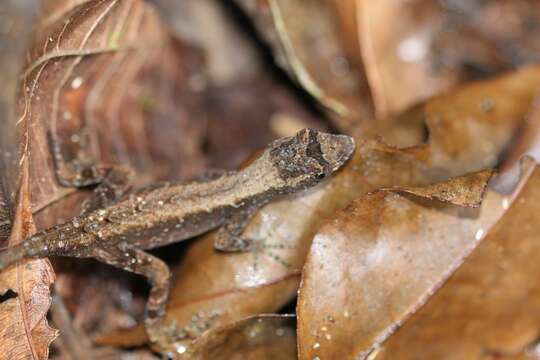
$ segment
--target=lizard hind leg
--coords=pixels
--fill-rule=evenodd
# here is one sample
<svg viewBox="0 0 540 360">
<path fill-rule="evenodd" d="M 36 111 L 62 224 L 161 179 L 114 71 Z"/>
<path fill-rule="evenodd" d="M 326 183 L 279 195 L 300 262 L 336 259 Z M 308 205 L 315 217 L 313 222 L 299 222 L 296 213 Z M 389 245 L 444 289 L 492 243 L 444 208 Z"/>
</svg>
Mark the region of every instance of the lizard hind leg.
<svg viewBox="0 0 540 360">
<path fill-rule="evenodd" d="M 149 282 L 151 287 L 150 293 L 147 301 L 145 317 L 144 321 L 147 334 L 152 344 L 157 347 L 162 354 L 173 358 L 177 352 L 176 338 L 164 324 L 167 302 L 169 294 L 170 278 L 170 272 L 168 266 L 160 259 L 141 250 L 131 247 L 121 245 L 117 247 L 110 247 L 97 249 L 95 256 L 97 260 L 139 275 L 145 276 Z"/>
</svg>

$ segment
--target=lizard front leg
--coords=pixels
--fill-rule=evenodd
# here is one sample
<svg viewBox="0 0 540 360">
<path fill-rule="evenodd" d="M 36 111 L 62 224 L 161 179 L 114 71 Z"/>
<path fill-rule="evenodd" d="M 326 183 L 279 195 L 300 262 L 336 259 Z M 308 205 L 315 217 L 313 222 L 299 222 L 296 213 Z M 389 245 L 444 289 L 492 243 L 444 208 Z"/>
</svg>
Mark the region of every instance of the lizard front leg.
<svg viewBox="0 0 540 360">
<path fill-rule="evenodd" d="M 170 272 L 168 266 L 160 259 L 141 250 L 125 245 L 121 245 L 117 247 L 109 247 L 97 249 L 95 255 L 96 259 L 105 263 L 146 277 L 151 285 L 151 289 L 147 302 L 144 322 L 147 334 L 150 340 L 162 353 L 173 357 L 176 352 L 175 338 L 164 324 L 167 302 L 169 294 L 170 280 Z"/>
<path fill-rule="evenodd" d="M 128 166 L 115 165 L 107 170 L 101 182 L 95 188 L 91 197 L 83 202 L 81 209 L 81 215 L 87 214 L 95 210 L 105 208 L 111 205 L 126 193 L 130 187 L 132 180 L 134 176 L 134 172 L 132 168 Z"/>
<path fill-rule="evenodd" d="M 57 133 L 55 124 L 48 132 L 48 138 L 55 165 L 55 169 L 58 182 L 62 185 L 68 187 L 84 187 L 94 185 L 101 183 L 105 174 L 105 170 L 97 165 L 97 161 L 91 150 L 92 136 L 88 127 L 83 127 L 71 135 L 70 140 L 64 144 L 70 155 L 64 157 L 63 147 L 63 143 Z"/>
<path fill-rule="evenodd" d="M 214 244 L 215 249 L 226 252 L 242 252 L 251 251 L 255 245 L 254 240 L 246 237 L 242 235 L 244 229 L 259 208 L 258 203 L 257 205 L 249 206 L 234 213 L 217 232 Z"/>
<path fill-rule="evenodd" d="M 84 127 L 71 136 L 77 139 L 77 146 L 72 150 L 73 154 L 71 160 L 66 160 L 62 152 L 61 142 L 55 130 L 52 130 L 48 133 L 50 146 L 55 164 L 55 169 L 58 182 L 62 185 L 68 187 L 80 187 L 95 186 L 94 192 L 93 196 L 82 204 L 81 214 L 86 214 L 92 211 L 109 206 L 127 192 L 134 174 L 133 170 L 128 166 L 123 165 L 105 166 L 98 165 L 96 159 L 92 154 L 90 150 L 91 136 L 89 128 Z"/>
</svg>

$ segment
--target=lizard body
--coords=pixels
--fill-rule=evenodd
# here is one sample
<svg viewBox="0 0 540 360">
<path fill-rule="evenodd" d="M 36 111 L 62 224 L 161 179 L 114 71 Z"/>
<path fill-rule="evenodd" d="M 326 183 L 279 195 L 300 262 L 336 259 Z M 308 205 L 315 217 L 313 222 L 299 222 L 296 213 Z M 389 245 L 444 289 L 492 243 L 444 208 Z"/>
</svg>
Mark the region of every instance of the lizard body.
<svg viewBox="0 0 540 360">
<path fill-rule="evenodd" d="M 215 248 L 226 251 L 250 251 L 252 241 L 241 236 L 242 229 L 256 210 L 279 196 L 297 192 L 313 186 L 335 171 L 346 162 L 354 150 L 353 138 L 342 135 L 333 135 L 305 128 L 293 137 L 282 138 L 271 143 L 259 158 L 243 170 L 230 173 L 209 181 L 184 184 L 165 184 L 154 186 L 130 194 L 112 205 L 86 213 L 67 222 L 37 233 L 15 246 L 0 253 L 0 271 L 18 260 L 29 257 L 64 256 L 83 258 L 93 257 L 100 261 L 147 277 L 152 287 L 148 301 L 145 323 L 150 340 L 164 353 L 173 353 L 175 347 L 173 342 L 163 329 L 166 302 L 168 297 L 170 275 L 167 265 L 163 261 L 143 251 L 196 236 L 219 227 Z"/>
</svg>

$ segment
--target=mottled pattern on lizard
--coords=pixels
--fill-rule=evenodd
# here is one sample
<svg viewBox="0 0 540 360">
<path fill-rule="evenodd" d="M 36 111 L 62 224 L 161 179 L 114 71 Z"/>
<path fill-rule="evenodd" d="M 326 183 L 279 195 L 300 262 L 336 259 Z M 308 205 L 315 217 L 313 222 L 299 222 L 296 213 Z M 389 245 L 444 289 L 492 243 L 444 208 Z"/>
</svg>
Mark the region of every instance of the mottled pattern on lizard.
<svg viewBox="0 0 540 360">
<path fill-rule="evenodd" d="M 219 227 L 215 245 L 216 249 L 223 251 L 249 251 L 253 245 L 253 241 L 242 236 L 242 230 L 257 209 L 280 196 L 297 192 L 312 187 L 341 167 L 350 157 L 355 147 L 352 138 L 342 135 L 333 135 L 305 128 L 292 137 L 283 138 L 272 142 L 258 159 L 241 171 L 229 173 L 208 181 L 183 184 L 167 184 L 156 185 L 131 193 L 111 205 L 85 213 L 65 223 L 37 233 L 16 246 L 0 253 L 0 271 L 20 259 L 30 257 L 63 256 L 82 258 L 91 257 L 103 262 L 146 277 L 150 281 L 151 289 L 146 309 L 145 324 L 149 339 L 164 353 L 172 354 L 175 350 L 175 341 L 165 329 L 163 323 L 169 290 L 170 273 L 166 264 L 161 260 L 143 251 L 193 237 Z"/>
</svg>

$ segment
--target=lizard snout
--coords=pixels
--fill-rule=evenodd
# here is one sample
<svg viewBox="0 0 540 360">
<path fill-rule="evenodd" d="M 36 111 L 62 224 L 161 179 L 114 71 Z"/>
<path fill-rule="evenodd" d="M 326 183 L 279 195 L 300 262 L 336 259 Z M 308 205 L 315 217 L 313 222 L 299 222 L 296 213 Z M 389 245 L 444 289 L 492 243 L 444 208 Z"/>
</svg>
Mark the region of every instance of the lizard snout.
<svg viewBox="0 0 540 360">
<path fill-rule="evenodd" d="M 355 143 L 352 137 L 345 135 L 335 135 L 322 132 L 318 134 L 318 138 L 321 148 L 323 156 L 328 163 L 331 170 L 333 172 L 340 168 L 351 156 L 355 149 Z"/>
</svg>

